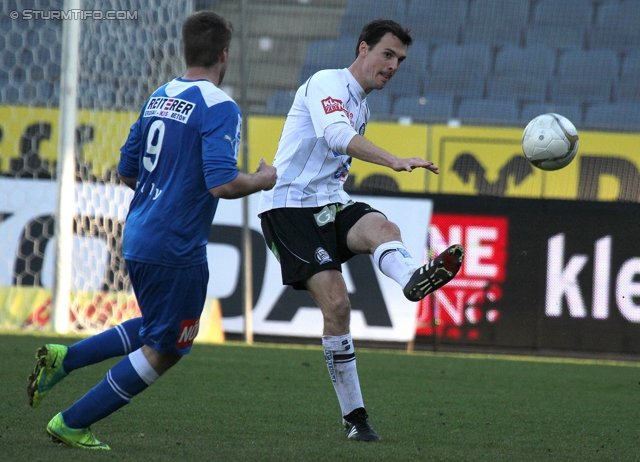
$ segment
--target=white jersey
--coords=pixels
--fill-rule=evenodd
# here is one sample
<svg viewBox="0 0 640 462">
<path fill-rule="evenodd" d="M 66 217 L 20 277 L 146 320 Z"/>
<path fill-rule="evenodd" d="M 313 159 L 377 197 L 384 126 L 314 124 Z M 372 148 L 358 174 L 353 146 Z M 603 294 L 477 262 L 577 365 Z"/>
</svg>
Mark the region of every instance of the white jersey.
<svg viewBox="0 0 640 462">
<path fill-rule="evenodd" d="M 259 205 L 259 213 L 276 208 L 290 207 L 294 208 L 315 207 L 333 203 L 347 203 L 350 199 L 343 187 L 350 169 L 352 158 L 348 155 L 335 152 L 329 146 L 324 137 L 325 127 L 338 122 L 349 122 L 354 131 L 363 136 L 369 117 L 369 110 L 365 99 L 366 94 L 347 68 L 341 69 L 319 71 L 297 90 L 294 101 L 286 119 L 273 164 L 277 170 L 278 178 L 275 186 L 272 190 L 262 192 Z"/>
</svg>

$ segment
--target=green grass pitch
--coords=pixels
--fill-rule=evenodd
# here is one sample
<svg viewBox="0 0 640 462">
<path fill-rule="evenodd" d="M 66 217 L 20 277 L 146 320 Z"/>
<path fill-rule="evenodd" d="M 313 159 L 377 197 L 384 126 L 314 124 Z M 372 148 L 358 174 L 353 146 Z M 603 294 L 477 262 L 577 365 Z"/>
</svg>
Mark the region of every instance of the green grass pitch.
<svg viewBox="0 0 640 462">
<path fill-rule="evenodd" d="M 0 336 L 0 459 L 8 461 L 114 460 L 121 461 L 455 461 L 625 461 L 640 460 L 640 363 L 607 361 L 561 360 L 520 357 L 416 353 L 359 349 L 355 341 L 360 380 L 371 421 L 383 440 L 378 444 L 345 441 L 341 428 L 340 411 L 320 347 L 239 344 L 210 345 L 196 344 L 191 353 L 150 388 L 118 412 L 93 426 L 96 436 L 113 447 L 109 452 L 82 451 L 50 443 L 44 428 L 51 417 L 74 402 L 101 379 L 115 360 L 74 372 L 52 391 L 38 409 L 29 408 L 25 382 L 33 366 L 36 348 L 45 343 L 73 344 L 75 337 L 58 338 L 6 333 Z"/>
</svg>

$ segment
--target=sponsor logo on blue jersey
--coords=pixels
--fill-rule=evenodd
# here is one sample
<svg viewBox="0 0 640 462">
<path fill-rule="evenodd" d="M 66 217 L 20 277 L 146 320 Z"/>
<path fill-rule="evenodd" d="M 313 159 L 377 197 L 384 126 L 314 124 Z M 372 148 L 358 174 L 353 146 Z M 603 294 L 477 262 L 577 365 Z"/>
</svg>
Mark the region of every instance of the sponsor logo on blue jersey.
<svg viewBox="0 0 640 462">
<path fill-rule="evenodd" d="M 143 117 L 158 117 L 172 119 L 186 124 L 195 107 L 195 103 L 177 98 L 161 97 L 151 97 L 148 102 Z"/>
</svg>

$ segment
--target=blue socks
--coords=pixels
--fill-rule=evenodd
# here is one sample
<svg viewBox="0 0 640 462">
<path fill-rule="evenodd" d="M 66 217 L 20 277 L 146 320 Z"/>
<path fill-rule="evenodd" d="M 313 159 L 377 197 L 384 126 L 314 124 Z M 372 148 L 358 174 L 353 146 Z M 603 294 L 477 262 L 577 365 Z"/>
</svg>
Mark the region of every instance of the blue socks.
<svg viewBox="0 0 640 462">
<path fill-rule="evenodd" d="M 138 349 L 123 359 L 107 372 L 102 381 L 88 392 L 68 409 L 62 412 L 63 419 L 67 426 L 74 429 L 87 428 L 92 424 L 106 417 L 130 402 L 131 398 L 144 390 L 158 379 L 158 374 L 153 370 L 140 349 Z"/>
<path fill-rule="evenodd" d="M 139 336 L 139 332 L 142 322 L 142 317 L 138 317 L 122 323 L 101 333 L 82 340 L 69 347 L 63 362 L 63 369 L 68 373 L 79 368 L 98 363 L 109 358 L 126 355 L 142 347 L 142 342 Z"/>
</svg>

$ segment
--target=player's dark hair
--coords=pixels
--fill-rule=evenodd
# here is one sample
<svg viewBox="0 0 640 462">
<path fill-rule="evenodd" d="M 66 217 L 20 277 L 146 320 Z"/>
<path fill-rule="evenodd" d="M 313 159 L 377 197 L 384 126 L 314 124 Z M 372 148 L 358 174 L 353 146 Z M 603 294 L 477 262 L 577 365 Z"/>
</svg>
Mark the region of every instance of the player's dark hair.
<svg viewBox="0 0 640 462">
<path fill-rule="evenodd" d="M 385 19 L 377 19 L 370 22 L 364 26 L 360 34 L 356 48 L 356 59 L 359 54 L 359 46 L 362 41 L 366 42 L 369 47 L 373 48 L 387 33 L 391 33 L 399 39 L 402 43 L 408 47 L 412 44 L 413 40 L 410 34 L 410 29 L 406 29 L 401 25 L 393 20 Z"/>
<path fill-rule="evenodd" d="M 182 25 L 182 32 L 183 50 L 187 67 L 210 67 L 214 65 L 218 62 L 220 56 L 224 49 L 229 47 L 233 32 L 233 25 L 223 17 L 211 11 L 200 11 L 189 16 Z"/>
</svg>

